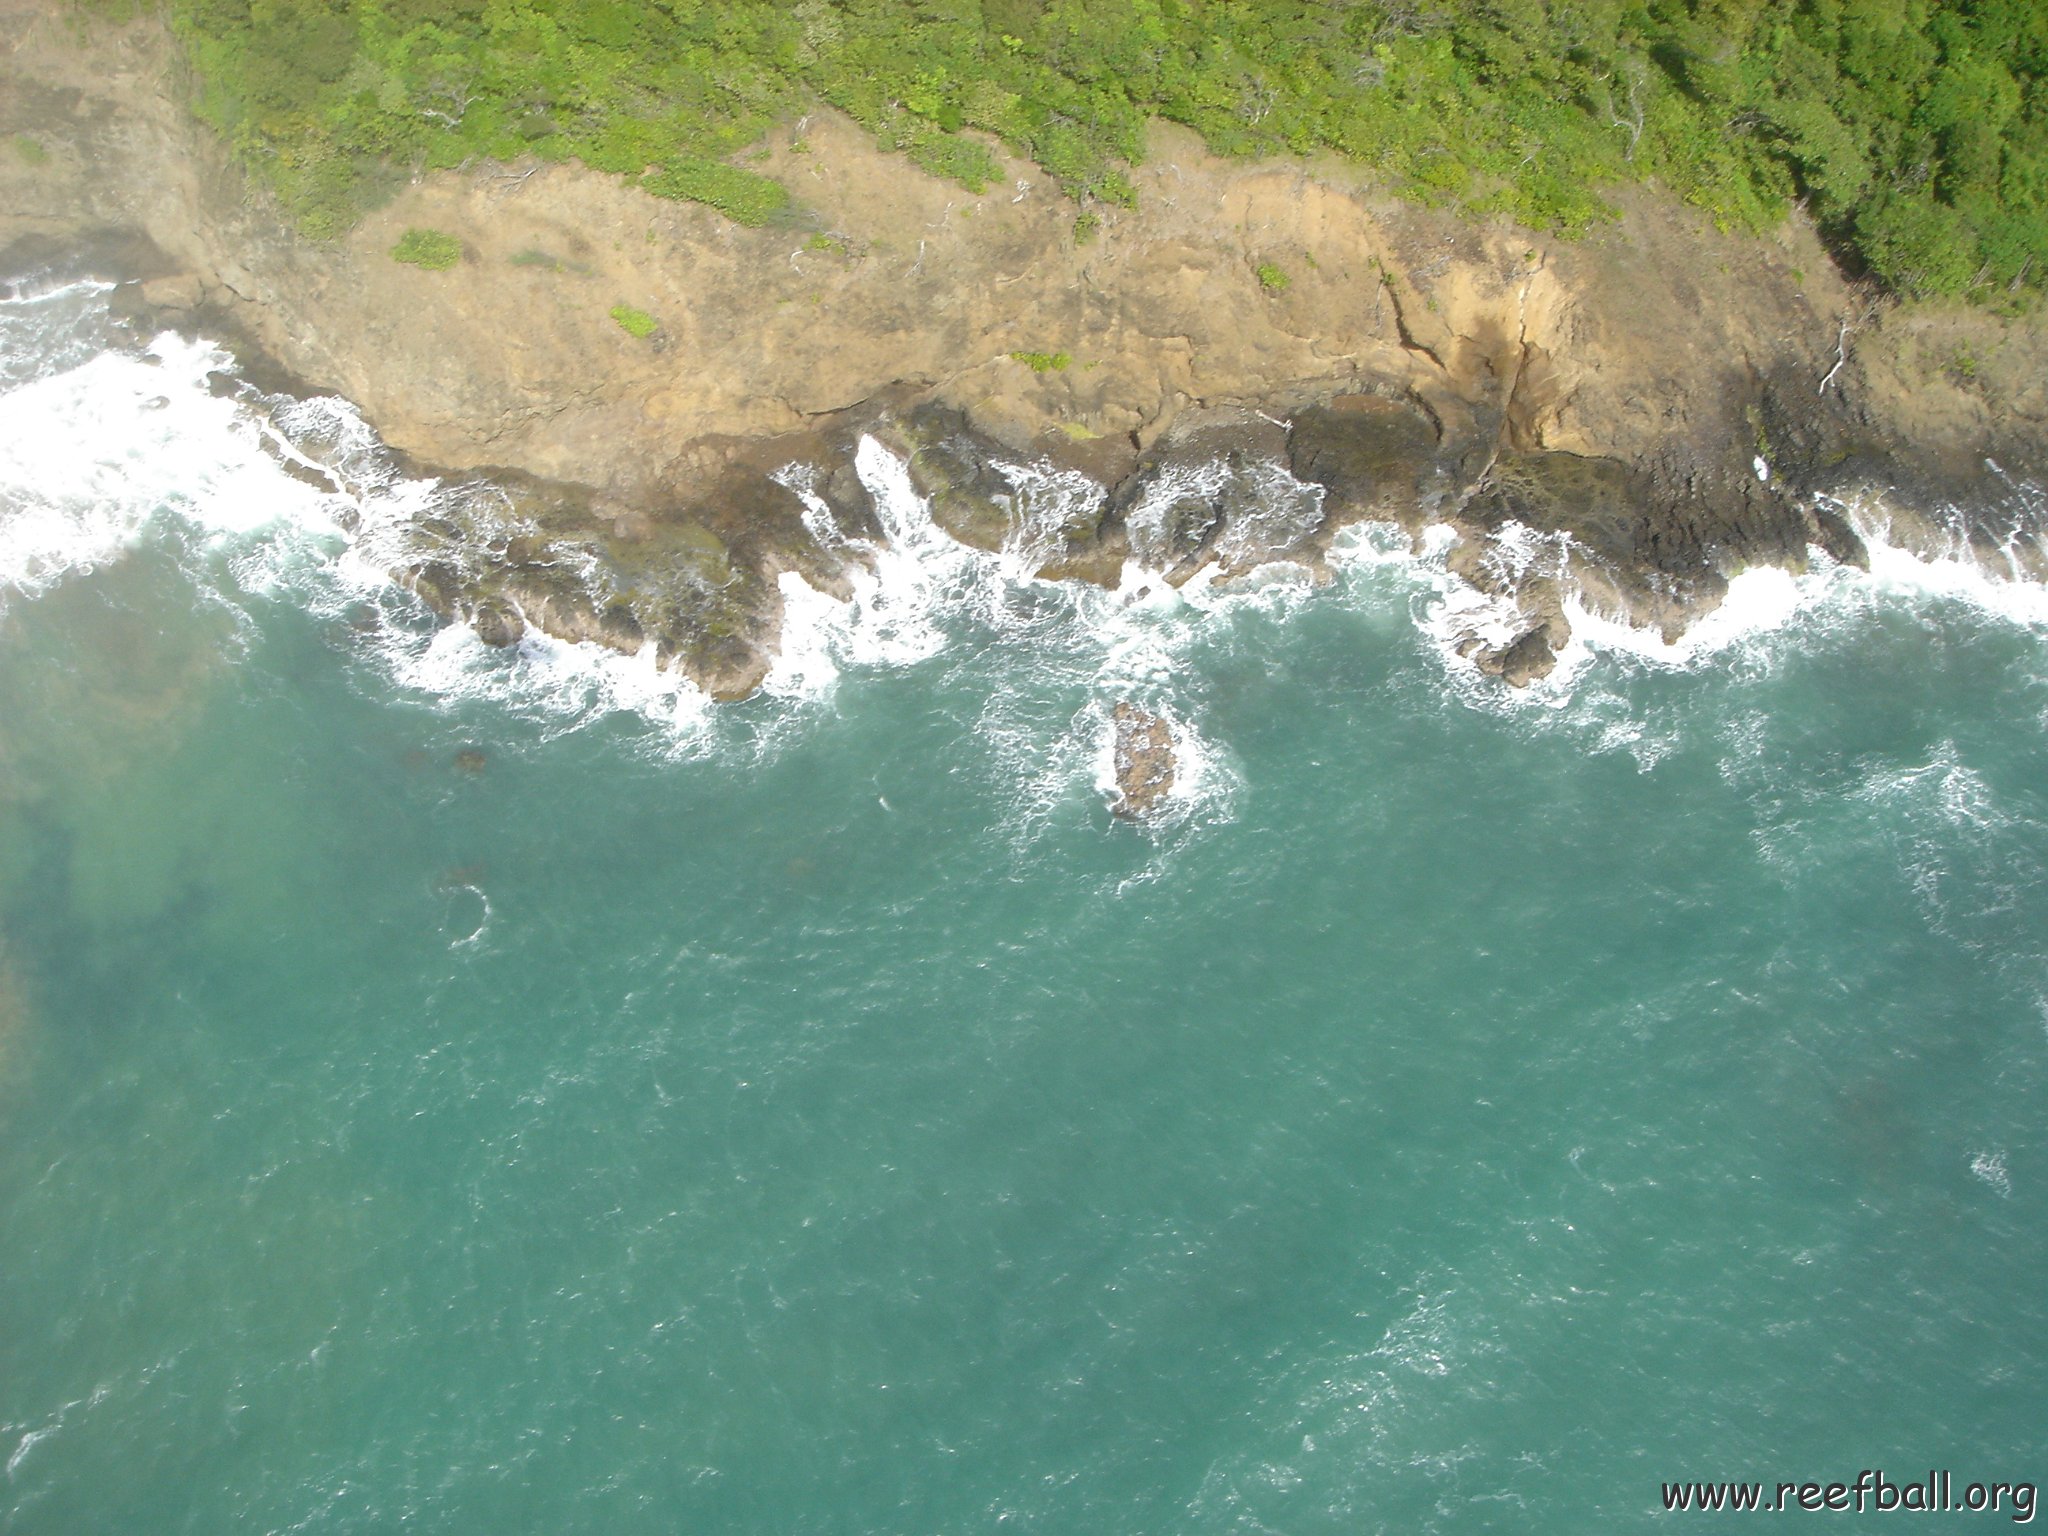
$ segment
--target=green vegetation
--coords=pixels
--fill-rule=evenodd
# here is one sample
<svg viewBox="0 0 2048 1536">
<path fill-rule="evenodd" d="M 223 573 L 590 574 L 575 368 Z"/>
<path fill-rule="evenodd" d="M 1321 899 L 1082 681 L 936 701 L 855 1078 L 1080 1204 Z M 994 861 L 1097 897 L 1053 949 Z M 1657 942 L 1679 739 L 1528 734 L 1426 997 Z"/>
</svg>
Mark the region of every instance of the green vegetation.
<svg viewBox="0 0 2048 1536">
<path fill-rule="evenodd" d="M 751 171 L 712 160 L 678 159 L 663 169 L 648 173 L 640 184 L 655 195 L 707 204 L 743 226 L 760 227 L 775 221 L 789 208 L 790 194 L 779 182 Z"/>
<path fill-rule="evenodd" d="M 648 339 L 659 329 L 659 324 L 651 314 L 634 307 L 621 304 L 613 307 L 609 312 L 610 318 L 635 339 Z"/>
<path fill-rule="evenodd" d="M 1291 278 L 1278 266 L 1270 262 L 1262 262 L 1256 268 L 1256 276 L 1262 288 L 1270 292 L 1281 292 L 1291 286 Z"/>
<path fill-rule="evenodd" d="M 583 277 L 592 276 L 592 269 L 586 262 L 562 257 L 539 247 L 526 247 L 507 258 L 510 264 L 516 267 L 542 270 L 557 275 L 565 274 Z"/>
<path fill-rule="evenodd" d="M 887 147 L 978 192 L 999 175 L 989 138 L 1033 160 L 1080 204 L 1127 204 L 1148 118 L 1185 122 L 1225 155 L 1330 151 L 1369 165 L 1404 193 L 1573 234 L 1610 215 L 1601 186 L 1654 176 L 1731 227 L 1761 229 L 1803 200 L 1841 251 L 1903 293 L 2001 299 L 2048 285 L 2048 6 L 2032 0 L 617 0 L 168 0 L 203 84 L 201 107 L 314 236 L 338 235 L 402 173 L 514 157 L 573 158 L 756 225 L 785 217 L 789 193 L 770 178 L 728 163 L 776 121 L 821 100 L 847 111 Z"/>
<path fill-rule="evenodd" d="M 26 133 L 14 135 L 12 141 L 14 153 L 21 162 L 32 167 L 40 166 L 48 162 L 49 156 L 48 150 L 40 141 Z"/>
<path fill-rule="evenodd" d="M 1036 373 L 1065 370 L 1071 365 L 1071 355 L 1063 351 L 1054 353 L 1019 351 L 1009 353 L 1011 359 L 1027 366 Z"/>
<path fill-rule="evenodd" d="M 432 271 L 450 270 L 461 261 L 462 247 L 459 239 L 440 231 L 410 227 L 391 249 L 390 254 L 394 260 Z"/>
<path fill-rule="evenodd" d="M 1076 216 L 1073 227 L 1073 235 L 1076 246 L 1085 246 L 1092 243 L 1098 236 L 1102 227 L 1101 215 L 1092 210 L 1085 210 Z"/>
</svg>

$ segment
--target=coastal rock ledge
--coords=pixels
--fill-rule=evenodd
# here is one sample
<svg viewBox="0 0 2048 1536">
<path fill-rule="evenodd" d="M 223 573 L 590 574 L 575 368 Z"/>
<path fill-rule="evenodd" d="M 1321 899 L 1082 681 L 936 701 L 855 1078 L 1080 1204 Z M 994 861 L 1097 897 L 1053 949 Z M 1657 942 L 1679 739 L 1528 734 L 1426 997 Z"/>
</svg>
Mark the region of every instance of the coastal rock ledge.
<svg viewBox="0 0 2048 1536">
<path fill-rule="evenodd" d="M 1449 568 L 1492 603 L 1454 650 L 1511 685 L 1540 679 L 1569 640 L 1572 603 L 1673 638 L 1716 605 L 1742 569 L 1865 559 L 1859 517 L 1897 543 L 2040 579 L 2048 447 L 2048 327 L 1960 307 L 1888 306 L 1846 278 L 1801 218 L 1763 239 L 1726 235 L 1655 188 L 1615 189 L 1619 219 L 1577 242 L 1394 201 L 1357 165 L 1219 160 L 1183 129 L 1155 124 L 1132 210 L 1103 209 L 1089 239 L 1077 238 L 1074 208 L 1035 167 L 1015 160 L 982 196 L 929 176 L 828 111 L 767 143 L 760 167 L 797 191 L 788 222 L 754 230 L 575 165 L 483 166 L 419 176 L 339 243 L 301 240 L 187 109 L 193 84 L 159 19 L 96 23 L 90 41 L 47 5 L 0 0 L 0 132 L 36 149 L 0 159 L 0 274 L 91 272 L 119 280 L 128 322 L 224 339 L 261 389 L 344 395 L 413 468 L 492 480 L 500 494 L 448 509 L 392 571 L 439 612 L 505 644 L 532 629 L 654 655 L 724 699 L 756 690 L 779 649 L 783 573 L 840 594 L 886 532 L 852 462 L 864 435 L 896 451 L 950 536 L 1026 556 L 1044 577 L 1113 583 L 1128 559 L 1175 583 L 1279 559 L 1319 568 L 1338 530 L 1365 519 L 1450 533 Z M 452 236 L 462 259 L 447 271 L 401 265 L 390 252 L 411 227 Z M 1101 494 L 1065 497 L 1049 522 L 1018 472 Z M 1160 721 L 1118 720 L 1146 753 Z"/>
</svg>

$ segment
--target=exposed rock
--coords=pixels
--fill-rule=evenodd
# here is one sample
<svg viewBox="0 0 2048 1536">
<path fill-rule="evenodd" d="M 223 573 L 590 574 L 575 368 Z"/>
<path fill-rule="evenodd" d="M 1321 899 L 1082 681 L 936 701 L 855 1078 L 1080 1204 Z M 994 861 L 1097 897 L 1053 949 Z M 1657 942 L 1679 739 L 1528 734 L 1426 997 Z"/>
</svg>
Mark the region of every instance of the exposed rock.
<svg viewBox="0 0 2048 1536">
<path fill-rule="evenodd" d="M 1033 509 L 1001 465 L 1043 466 L 1050 454 L 1037 447 L 1016 448 L 979 431 L 964 412 L 930 405 L 913 410 L 887 433 L 907 456 L 912 485 L 929 500 L 933 521 L 951 536 L 970 546 L 990 550 L 1013 549 L 1035 561 L 1037 573 L 1048 579 L 1073 579 L 1114 586 L 1128 551 L 1106 487 L 1111 480 L 1097 477 L 1102 493 L 1087 503 L 1071 506 L 1057 524 L 1032 522 Z M 1131 455 L 1123 453 L 1076 453 L 1072 442 L 1055 448 L 1060 460 L 1086 460 L 1092 469 L 1107 464 L 1128 468 Z"/>
<path fill-rule="evenodd" d="M 1134 472 L 1114 489 L 1110 505 L 1130 555 L 1177 586 L 1212 564 L 1225 579 L 1272 560 L 1318 565 L 1331 528 L 1322 486 L 1296 478 L 1288 463 L 1289 424 L 1262 412 L 1230 408 L 1189 410 L 1140 455 Z"/>
<path fill-rule="evenodd" d="M 174 276 L 153 276 L 141 285 L 141 301 L 154 309 L 161 309 L 180 315 L 198 307 L 204 292 L 198 277 L 192 272 L 179 272 Z"/>
<path fill-rule="evenodd" d="M 1325 488 L 1327 516 L 1337 525 L 1369 519 L 1391 520 L 1412 527 L 1442 515 L 1449 490 L 1448 476 L 1438 459 L 1439 431 L 1427 412 L 1413 400 L 1392 400 L 1364 394 L 1340 394 L 1294 413 L 1286 449 L 1294 476 Z"/>
<path fill-rule="evenodd" d="M 1491 647 L 1476 642 L 1462 651 L 1484 672 L 1497 677 L 1517 688 L 1524 687 L 1548 675 L 1556 666 L 1556 651 L 1551 638 L 1551 625 L 1538 624 L 1503 646 Z"/>
<path fill-rule="evenodd" d="M 1013 530 L 1013 493 L 1010 481 L 995 464 L 1001 446 L 971 428 L 962 411 L 930 405 L 908 414 L 896 434 L 907 450 L 912 485 L 929 501 L 934 522 L 961 543 L 991 551 L 1002 549 Z M 1028 459 L 1028 450 L 1011 453 L 1013 460 Z"/>
<path fill-rule="evenodd" d="M 1129 820 L 1143 819 L 1155 812 L 1172 792 L 1178 772 L 1172 731 L 1164 718 L 1122 699 L 1113 708 L 1113 757 L 1117 796 L 1111 807 L 1114 816 Z"/>
<path fill-rule="evenodd" d="M 140 284 L 140 296 L 144 304 L 157 310 L 180 314 L 196 309 L 202 301 L 203 291 L 199 278 L 190 272 L 171 276 L 146 280 Z"/>
<path fill-rule="evenodd" d="M 481 640 L 487 645 L 500 648 L 516 644 L 526 631 L 524 621 L 519 612 L 508 603 L 500 600 L 492 600 L 479 605 L 471 619 L 472 625 Z"/>
</svg>

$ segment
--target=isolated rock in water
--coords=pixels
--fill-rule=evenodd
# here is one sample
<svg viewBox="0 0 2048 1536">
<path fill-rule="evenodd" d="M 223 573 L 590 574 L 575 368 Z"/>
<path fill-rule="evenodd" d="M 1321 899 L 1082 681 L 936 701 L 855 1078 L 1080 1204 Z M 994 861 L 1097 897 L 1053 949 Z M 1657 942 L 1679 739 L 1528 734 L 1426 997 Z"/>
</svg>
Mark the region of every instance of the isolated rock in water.
<svg viewBox="0 0 2048 1536">
<path fill-rule="evenodd" d="M 1176 761 L 1172 733 L 1165 719 L 1127 701 L 1119 701 L 1114 708 L 1114 768 L 1118 797 L 1111 807 L 1115 816 L 1136 820 L 1150 814 L 1172 791 L 1176 777 Z"/>
</svg>

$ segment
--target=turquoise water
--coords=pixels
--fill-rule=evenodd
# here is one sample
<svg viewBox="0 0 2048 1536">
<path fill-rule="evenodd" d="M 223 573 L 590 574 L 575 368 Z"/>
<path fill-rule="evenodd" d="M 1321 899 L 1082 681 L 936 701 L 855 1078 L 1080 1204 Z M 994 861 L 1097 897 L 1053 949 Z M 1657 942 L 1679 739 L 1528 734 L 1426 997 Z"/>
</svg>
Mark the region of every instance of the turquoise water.
<svg viewBox="0 0 2048 1536">
<path fill-rule="evenodd" d="M 669 699 L 626 710 L 594 661 L 465 652 L 358 569 L 314 491 L 267 468 L 257 431 L 174 344 L 151 365 L 99 354 L 91 291 L 13 300 L 0 452 L 0 529 L 15 535 L 0 647 L 0 1520 L 4 1531 L 897 1532 L 1565 1532 L 1642 1527 L 1676 1478 L 2039 1478 L 2048 1418 L 2048 780 L 2048 631 L 2022 593 L 1829 575 L 1778 620 L 1684 665 L 1610 649 L 1538 701 L 1495 698 L 1440 654 L 1438 576 L 1368 550 L 1334 587 L 1118 615 L 964 566 L 872 603 L 873 624 L 816 638 L 831 679 L 705 717 Z M 1133 687 L 1175 714 L 1207 763 L 1180 819 L 1148 832 L 1111 824 L 1093 781 L 1102 700 Z M 56 429 L 95 400 L 92 465 Z"/>
</svg>

